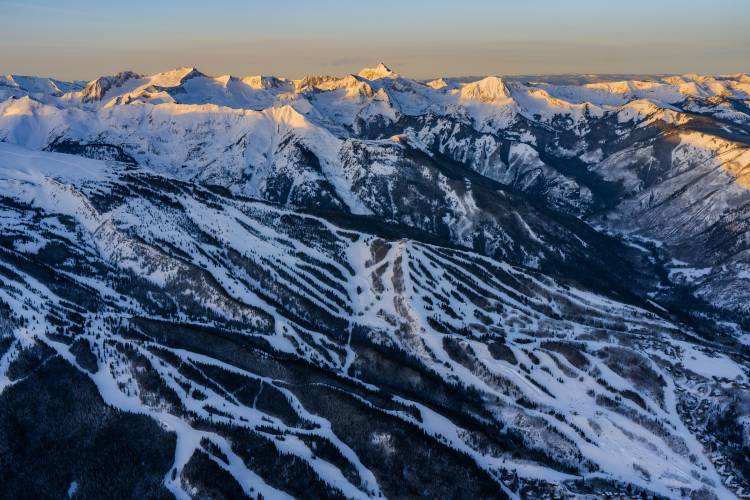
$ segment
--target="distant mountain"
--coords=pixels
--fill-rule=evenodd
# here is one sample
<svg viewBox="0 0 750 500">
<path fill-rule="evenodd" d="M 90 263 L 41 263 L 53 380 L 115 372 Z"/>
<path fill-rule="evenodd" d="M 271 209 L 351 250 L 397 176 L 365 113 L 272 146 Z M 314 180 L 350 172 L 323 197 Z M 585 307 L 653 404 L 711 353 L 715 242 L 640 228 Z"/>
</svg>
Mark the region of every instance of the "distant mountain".
<svg viewBox="0 0 750 500">
<path fill-rule="evenodd" d="M 24 95 L 36 95 L 41 97 L 48 96 L 61 96 L 64 94 L 77 91 L 82 89 L 86 82 L 66 82 L 50 78 L 10 74 L 8 75 L 0 75 L 0 96 L 4 99 L 11 96 Z"/>
<path fill-rule="evenodd" d="M 115 496 L 220 498 L 253 497 L 416 497 L 455 498 L 617 496 L 723 498 L 750 493 L 750 76 L 596 76 L 444 78 L 424 83 L 406 78 L 382 64 L 342 77 L 209 76 L 190 66 L 149 76 L 125 72 L 83 83 L 11 75 L 0 80 L 0 414 L 0 497 Z"/>
</svg>

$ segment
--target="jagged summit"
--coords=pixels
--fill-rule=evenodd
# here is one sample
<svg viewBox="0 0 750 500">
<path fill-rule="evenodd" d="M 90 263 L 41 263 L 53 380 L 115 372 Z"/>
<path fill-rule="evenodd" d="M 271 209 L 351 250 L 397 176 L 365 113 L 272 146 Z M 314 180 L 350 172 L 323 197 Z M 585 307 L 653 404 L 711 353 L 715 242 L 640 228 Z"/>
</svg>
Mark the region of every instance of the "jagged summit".
<svg viewBox="0 0 750 500">
<path fill-rule="evenodd" d="M 361 70 L 357 75 L 368 80 L 376 80 L 386 78 L 397 78 L 399 75 L 382 62 L 380 62 L 376 67 L 370 68 L 365 68 Z"/>
<path fill-rule="evenodd" d="M 88 102 L 101 101 L 105 94 L 112 88 L 119 87 L 129 80 L 142 78 L 137 73 L 130 71 L 124 71 L 110 76 L 102 76 L 88 83 L 81 93 L 81 99 L 84 103 Z"/>
<path fill-rule="evenodd" d="M 308 75 L 300 79 L 293 81 L 298 92 L 314 88 L 319 85 L 324 83 L 334 81 L 338 79 L 334 76 L 326 75 Z"/>
</svg>

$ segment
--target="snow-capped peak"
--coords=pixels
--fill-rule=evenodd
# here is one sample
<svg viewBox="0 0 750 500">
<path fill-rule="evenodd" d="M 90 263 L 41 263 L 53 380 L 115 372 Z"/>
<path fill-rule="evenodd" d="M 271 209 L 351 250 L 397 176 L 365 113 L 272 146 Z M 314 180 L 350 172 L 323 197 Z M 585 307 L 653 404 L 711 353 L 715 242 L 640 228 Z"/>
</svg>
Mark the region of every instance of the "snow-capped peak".
<svg viewBox="0 0 750 500">
<path fill-rule="evenodd" d="M 181 85 L 185 81 L 198 76 L 206 76 L 194 67 L 181 67 L 173 70 L 161 73 L 151 76 L 151 84 L 162 87 L 175 87 Z"/>
<path fill-rule="evenodd" d="M 321 84 L 337 80 L 337 78 L 332 76 L 324 75 L 308 75 L 303 78 L 298 80 L 293 80 L 295 87 L 298 92 L 303 91 L 307 89 L 313 89 Z"/>
<path fill-rule="evenodd" d="M 432 88 L 436 90 L 442 89 L 450 85 L 448 83 L 446 80 L 442 78 L 438 78 L 438 79 L 433 80 L 426 83 L 427 86 Z"/>
<path fill-rule="evenodd" d="M 372 68 L 365 68 L 361 70 L 357 75 L 368 80 L 376 80 L 384 78 L 397 78 L 399 75 L 393 71 L 387 66 L 381 62 L 376 67 Z"/>
<path fill-rule="evenodd" d="M 460 89 L 460 94 L 463 99 L 472 100 L 478 100 L 487 103 L 491 103 L 506 99 L 510 97 L 504 82 L 500 77 L 494 76 L 489 76 L 481 80 L 467 84 Z"/>
<path fill-rule="evenodd" d="M 282 85 L 283 80 L 273 76 L 255 75 L 251 76 L 243 77 L 242 80 L 245 84 L 252 88 L 256 90 L 265 90 L 278 87 Z"/>
</svg>

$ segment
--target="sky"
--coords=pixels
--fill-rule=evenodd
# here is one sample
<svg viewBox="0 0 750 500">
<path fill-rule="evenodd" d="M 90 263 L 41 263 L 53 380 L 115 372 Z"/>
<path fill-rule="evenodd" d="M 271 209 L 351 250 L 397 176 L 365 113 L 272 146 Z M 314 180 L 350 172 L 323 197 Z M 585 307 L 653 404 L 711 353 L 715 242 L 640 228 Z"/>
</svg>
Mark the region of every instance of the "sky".
<svg viewBox="0 0 750 500">
<path fill-rule="evenodd" d="M 746 0 L 566 0 L 347 0 L 181 0 L 130 0 L 124 2 L 69 0 L 0 0 L 0 73 L 28 74 L 86 80 L 128 69 L 147 74 L 182 66 L 194 66 L 208 74 L 256 75 L 267 74 L 297 78 L 310 74 L 344 75 L 383 61 L 400 74 L 418 79 L 446 76 L 584 73 L 723 73 L 750 72 L 750 2 Z"/>
</svg>

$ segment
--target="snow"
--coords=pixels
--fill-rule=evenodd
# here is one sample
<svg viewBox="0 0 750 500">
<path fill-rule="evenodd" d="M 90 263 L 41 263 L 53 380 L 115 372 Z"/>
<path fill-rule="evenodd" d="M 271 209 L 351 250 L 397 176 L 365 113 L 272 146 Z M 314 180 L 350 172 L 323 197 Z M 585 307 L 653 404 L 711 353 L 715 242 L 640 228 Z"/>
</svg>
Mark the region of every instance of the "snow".
<svg viewBox="0 0 750 500">
<path fill-rule="evenodd" d="M 712 268 L 711 267 L 699 269 L 687 267 L 681 267 L 677 268 L 673 268 L 669 269 L 669 276 L 670 280 L 674 281 L 677 279 L 693 282 L 707 276 L 711 273 Z"/>
<path fill-rule="evenodd" d="M 111 168 L 102 162 L 65 154 L 34 151 L 7 143 L 0 143 L 0 179 L 7 181 L 11 179 L 32 182 L 37 182 L 46 176 L 63 183 L 104 182 L 113 178 L 110 172 Z"/>
<path fill-rule="evenodd" d="M 698 374 L 709 378 L 713 377 L 722 378 L 733 380 L 738 378 L 743 379 L 747 379 L 747 374 L 733 361 L 722 355 L 715 355 L 710 356 L 693 345 L 683 342 L 674 342 L 682 349 L 682 364 L 688 369 Z"/>
</svg>

